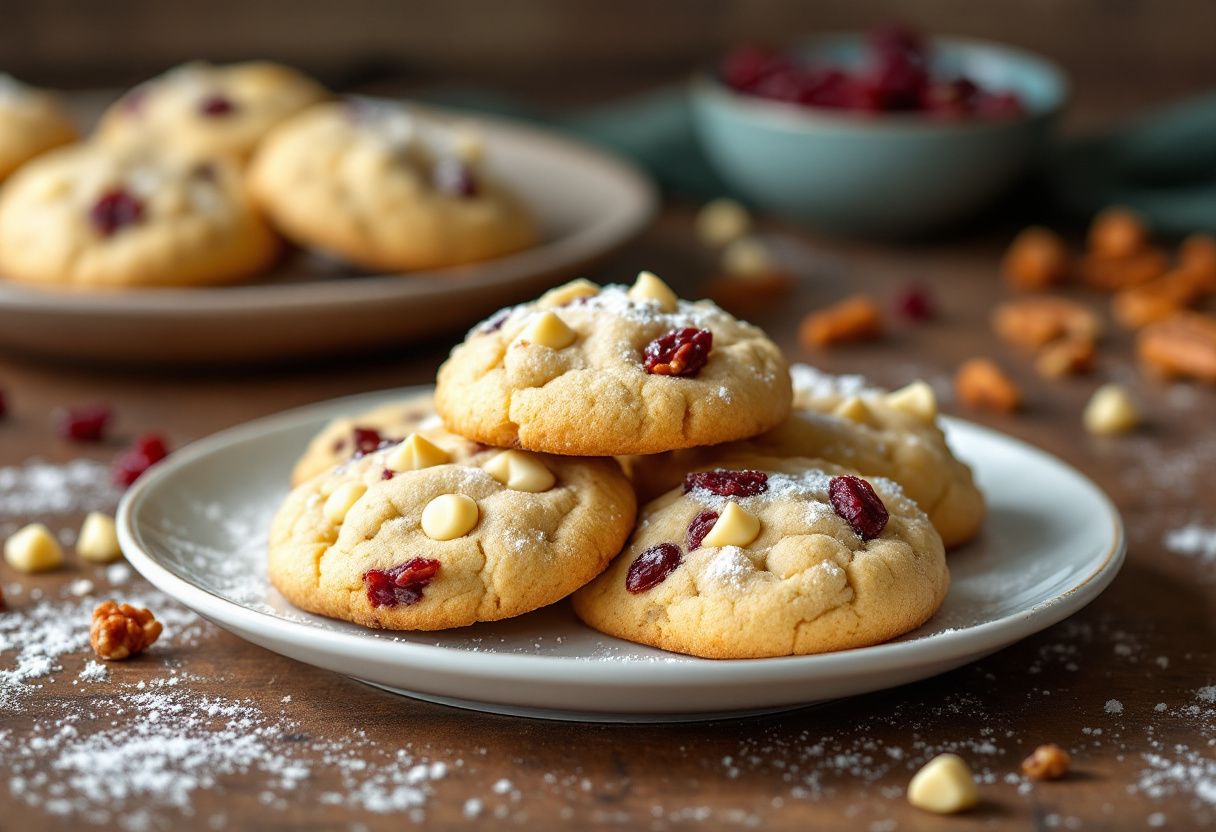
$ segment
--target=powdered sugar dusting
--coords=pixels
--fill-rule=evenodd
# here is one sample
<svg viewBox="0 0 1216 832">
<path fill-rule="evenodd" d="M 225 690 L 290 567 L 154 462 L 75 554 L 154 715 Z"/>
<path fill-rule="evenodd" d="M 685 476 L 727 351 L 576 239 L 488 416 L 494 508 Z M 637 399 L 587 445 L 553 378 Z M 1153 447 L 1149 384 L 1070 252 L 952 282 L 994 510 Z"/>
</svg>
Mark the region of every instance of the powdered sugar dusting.
<svg viewBox="0 0 1216 832">
<path fill-rule="evenodd" d="M 796 401 L 801 404 L 825 400 L 834 401 L 852 396 L 880 395 L 885 391 L 870 385 L 866 378 L 860 375 L 834 375 L 825 373 L 805 363 L 795 363 L 789 368 Z"/>
<path fill-rule="evenodd" d="M 1163 544 L 1168 551 L 1186 556 L 1193 557 L 1205 564 L 1216 564 L 1216 527 L 1206 526 L 1196 523 L 1190 523 L 1179 528 L 1169 531 L 1164 535 Z"/>
</svg>

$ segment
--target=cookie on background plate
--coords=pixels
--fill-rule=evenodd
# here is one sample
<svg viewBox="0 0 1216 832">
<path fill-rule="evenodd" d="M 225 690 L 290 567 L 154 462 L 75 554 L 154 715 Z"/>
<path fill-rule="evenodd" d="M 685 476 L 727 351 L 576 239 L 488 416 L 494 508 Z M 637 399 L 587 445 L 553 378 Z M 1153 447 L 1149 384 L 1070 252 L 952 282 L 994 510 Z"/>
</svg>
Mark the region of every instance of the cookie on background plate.
<svg viewBox="0 0 1216 832">
<path fill-rule="evenodd" d="M 729 461 L 729 467 L 691 474 L 684 484 L 645 506 L 631 543 L 600 577 L 574 595 L 574 610 L 585 623 L 606 634 L 655 647 L 708 658 L 753 658 L 820 653 L 878 644 L 914 629 L 930 618 L 944 600 L 950 582 L 942 542 L 926 515 L 892 482 L 879 478 L 862 479 L 849 470 L 819 460 L 743 457 Z"/>
<path fill-rule="evenodd" d="M 931 387 L 920 381 L 892 393 L 868 385 L 860 376 L 831 376 L 799 363 L 791 368 L 794 390 L 794 408 L 788 420 L 773 430 L 751 439 L 718 447 L 647 456 L 629 456 L 620 460 L 632 479 L 643 503 L 677 485 L 688 470 L 714 464 L 716 459 L 743 454 L 814 457 L 855 469 L 863 475 L 891 479 L 926 512 L 948 548 L 964 543 L 978 535 L 986 515 L 986 503 L 969 467 L 953 454 L 938 423 L 937 402 Z"/>
<path fill-rule="evenodd" d="M 0 276 L 26 283 L 92 289 L 205 285 L 235 282 L 263 271 L 277 257 L 279 240 L 248 202 L 236 164 L 222 159 L 201 161 L 133 146 L 121 148 L 92 144 L 77 144 L 49 152 L 18 170 L 0 193 Z"/>
<path fill-rule="evenodd" d="M 293 487 L 354 457 L 378 450 L 383 443 L 395 444 L 414 432 L 441 446 L 453 457 L 464 458 L 484 449 L 483 446 L 446 431 L 434 410 L 432 396 L 428 393 L 420 393 L 400 401 L 382 405 L 357 415 L 335 419 L 313 438 L 293 469 L 291 480 Z"/>
<path fill-rule="evenodd" d="M 308 611 L 373 627 L 401 630 L 438 630 L 517 616 L 559 600 L 594 578 L 619 551 L 633 527 L 637 504 L 631 487 L 615 460 L 570 458 L 488 449 L 459 460 L 416 433 L 402 442 L 365 454 L 301 484 L 291 492 L 273 520 L 269 549 L 269 578 L 291 603 Z"/>
<path fill-rule="evenodd" d="M 290 119 L 270 133 L 250 164 L 250 185 L 257 201 L 283 233 L 301 245 L 326 251 L 367 269 L 390 271 L 431 269 L 477 262 L 519 251 L 533 245 L 539 236 L 530 212 L 519 198 L 497 179 L 483 155 L 480 140 L 467 129 L 422 110 L 387 101 L 355 100 L 319 105 Z"/>
<path fill-rule="evenodd" d="M 0 181 L 4 179 L 26 162 L 51 149 L 75 141 L 77 130 L 57 97 L 46 91 L 31 87 L 6 74 L 0 73 Z"/>
<path fill-rule="evenodd" d="M 643 272 L 632 287 L 614 285 L 601 287 L 582 279 L 550 291 L 536 301 L 501 311 L 473 329 L 439 370 L 435 406 L 450 430 L 487 444 L 553 453 L 591 456 L 653 453 L 750 437 L 780 424 L 788 415 L 791 397 L 789 372 L 779 349 L 760 329 L 733 317 L 709 301 L 682 301 L 652 273 Z"/>
<path fill-rule="evenodd" d="M 103 142 L 126 143 L 156 143 L 187 155 L 208 158 L 221 154 L 246 159 L 263 136 L 278 123 L 306 107 L 330 97 L 321 85 L 294 69 L 264 60 L 224 65 L 196 62 L 186 63 L 134 87 L 104 113 L 95 135 Z"/>
</svg>

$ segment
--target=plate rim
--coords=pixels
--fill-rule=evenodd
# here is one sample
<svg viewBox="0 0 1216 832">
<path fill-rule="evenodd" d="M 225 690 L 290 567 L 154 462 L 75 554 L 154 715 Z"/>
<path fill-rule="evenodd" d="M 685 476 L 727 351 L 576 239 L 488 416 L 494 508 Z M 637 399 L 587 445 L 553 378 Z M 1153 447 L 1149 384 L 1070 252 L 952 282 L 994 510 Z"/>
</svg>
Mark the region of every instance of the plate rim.
<svg viewBox="0 0 1216 832">
<path fill-rule="evenodd" d="M 943 415 L 944 424 L 979 433 L 1056 464 L 1087 485 L 1104 509 L 1110 528 L 1109 545 L 1099 564 L 1083 579 L 1046 601 L 980 624 L 940 633 L 923 640 L 891 642 L 821 654 L 750 659 L 704 659 L 672 653 L 679 661 L 667 662 L 605 657 L 544 656 L 469 650 L 379 637 L 396 631 L 339 632 L 284 618 L 226 599 L 175 574 L 146 551 L 135 526 L 139 508 L 168 476 L 228 445 L 255 437 L 271 426 L 315 419 L 323 409 L 335 411 L 372 401 L 386 401 L 434 389 L 430 384 L 362 393 L 308 404 L 248 421 L 191 442 L 148 470 L 121 498 L 116 517 L 119 542 L 129 564 L 157 588 L 210 621 L 238 621 L 232 626 L 265 633 L 297 645 L 306 636 L 311 650 L 355 656 L 379 664 L 401 664 L 406 657 L 436 672 L 474 674 L 486 680 L 533 682 L 557 681 L 559 674 L 575 665 L 584 684 L 626 688 L 674 688 L 699 683 L 737 682 L 744 669 L 752 682 L 783 681 L 818 670 L 826 674 L 846 672 L 860 662 L 894 670 L 982 655 L 1003 648 L 1055 624 L 1089 604 L 1114 580 L 1125 560 L 1127 545 L 1122 517 L 1108 495 L 1089 477 L 1058 457 L 1023 440 L 965 419 Z"/>
<path fill-rule="evenodd" d="M 582 225 L 572 233 L 507 255 L 471 264 L 406 273 L 380 273 L 297 283 L 240 283 L 218 286 L 178 287 L 145 287 L 132 291 L 85 291 L 68 287 L 27 285 L 0 278 L 0 310 L 10 313 L 25 312 L 87 317 L 125 315 L 188 314 L 193 317 L 247 313 L 250 306 L 297 310 L 324 306 L 332 301 L 335 289 L 355 302 L 370 303 L 388 297 L 418 299 L 442 289 L 445 293 L 483 289 L 527 281 L 529 275 L 568 268 L 572 263 L 589 261 L 637 236 L 651 224 L 659 208 L 658 186 L 636 163 L 608 149 L 544 125 L 513 118 L 432 107 L 446 116 L 488 126 L 492 131 L 508 133 L 527 143 L 559 149 L 563 156 L 589 161 L 625 185 L 636 203 L 629 212 L 600 213 L 593 224 Z M 512 274 L 469 282 L 470 271 L 491 264 L 512 264 Z M 547 259 L 568 249 L 573 250 L 562 259 L 564 265 L 515 266 L 537 257 Z M 404 293 L 395 290 L 407 286 L 415 291 Z M 608 246 L 596 241 L 609 240 Z"/>
</svg>

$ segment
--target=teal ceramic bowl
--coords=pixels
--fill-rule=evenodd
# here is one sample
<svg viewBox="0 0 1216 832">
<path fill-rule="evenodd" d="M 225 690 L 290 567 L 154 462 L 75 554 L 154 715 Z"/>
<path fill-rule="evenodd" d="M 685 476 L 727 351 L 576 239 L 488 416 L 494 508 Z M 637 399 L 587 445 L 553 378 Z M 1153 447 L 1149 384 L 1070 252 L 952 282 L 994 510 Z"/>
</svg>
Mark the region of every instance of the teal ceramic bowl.
<svg viewBox="0 0 1216 832">
<path fill-rule="evenodd" d="M 861 236 L 912 236 L 938 231 L 974 216 L 1029 171 L 1046 149 L 1055 121 L 1067 98 L 1067 82 L 1061 70 L 1048 60 L 1016 49 L 980 41 L 942 38 L 932 39 L 932 71 L 946 77 L 966 75 L 987 89 L 1017 92 L 1027 113 L 1020 117 L 996 120 L 973 119 L 949 121 L 916 114 L 864 114 L 809 108 L 737 93 L 709 75 L 694 79 L 692 101 L 698 135 L 711 162 L 723 179 L 750 201 L 781 216 L 802 220 L 830 232 Z M 796 51 L 804 59 L 844 66 L 856 65 L 862 54 L 862 35 L 839 35 L 815 39 Z"/>
</svg>

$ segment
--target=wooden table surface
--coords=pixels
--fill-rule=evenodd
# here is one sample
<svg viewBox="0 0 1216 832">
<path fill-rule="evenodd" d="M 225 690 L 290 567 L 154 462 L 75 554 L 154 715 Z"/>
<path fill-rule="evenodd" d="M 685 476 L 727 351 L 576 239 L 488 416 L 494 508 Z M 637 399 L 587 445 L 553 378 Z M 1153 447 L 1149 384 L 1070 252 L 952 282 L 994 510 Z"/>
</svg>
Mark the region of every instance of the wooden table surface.
<svg viewBox="0 0 1216 832">
<path fill-rule="evenodd" d="M 1026 387 L 1029 407 L 1020 415 L 964 414 L 1054 452 L 1099 482 L 1123 512 L 1130 544 L 1128 563 L 1109 590 L 1080 614 L 989 658 L 919 684 L 774 716 L 704 724 L 631 726 L 531 721 L 452 709 L 402 698 L 270 653 L 205 623 L 178 623 L 146 657 L 112 665 L 108 683 L 80 681 L 89 651 L 68 652 L 52 674 L 0 714 L 0 761 L 22 771 L 0 782 L 0 830 L 79 829 L 90 823 L 128 828 L 397 829 L 411 825 L 503 827 L 871 829 L 875 830 L 1199 827 L 1216 821 L 1216 710 L 1198 691 L 1215 683 L 1216 562 L 1167 550 L 1162 537 L 1191 521 L 1216 526 L 1216 392 L 1192 386 L 1165 387 L 1140 378 L 1126 337 L 1114 332 L 1093 377 L 1059 382 L 1037 380 L 1026 357 L 996 343 L 987 326 L 988 311 L 1003 294 L 995 264 L 1011 228 L 984 228 L 962 240 L 897 247 L 840 243 L 769 223 L 766 230 L 805 272 L 795 298 L 751 314 L 797 359 L 834 372 L 859 372 L 892 387 L 922 376 L 940 384 L 967 357 L 984 354 L 1001 360 Z M 8 395 L 10 415 L 0 423 L 0 466 L 18 466 L 34 456 L 60 462 L 83 456 L 107 461 L 134 433 L 164 429 L 178 445 L 240 422 L 306 403 L 362 391 L 429 381 L 449 345 L 431 344 L 296 366 L 207 374 L 51 365 L 12 356 L 0 357 L 0 386 Z M 207 776 L 217 750 L 164 757 L 168 777 L 100 791 L 66 773 L 90 767 L 64 753 L 117 748 L 134 769 L 163 752 L 128 741 L 147 720 L 177 719 L 173 712 L 150 715 L 133 692 L 173 688 L 186 708 L 220 716 L 182 724 L 184 734 L 223 727 L 226 702 L 239 710 L 224 735 L 248 733 L 265 759 L 230 759 Z M 942 311 L 940 321 L 919 326 L 895 323 L 883 343 L 811 354 L 798 347 L 793 335 L 800 314 L 850 291 L 867 290 L 885 302 L 912 280 L 931 289 Z M 653 231 L 590 276 L 599 280 L 626 280 L 641 267 L 652 268 L 692 293 L 710 264 L 693 242 L 691 206 L 669 205 Z M 902 794 L 910 775 L 929 755 L 957 748 L 984 777 L 982 807 L 945 821 L 910 808 Z M 27 614 L 41 600 L 71 606 L 71 582 L 86 576 L 101 597 L 149 596 L 138 575 L 111 587 L 105 569 L 80 564 L 69 548 L 66 567 L 47 576 L 25 577 L 0 564 L 11 615 Z M 1090 391 L 1109 377 L 1127 382 L 1145 404 L 1151 423 L 1132 436 L 1096 440 L 1080 428 L 1080 411 Z M 114 442 L 103 446 L 68 445 L 54 436 L 49 413 L 58 405 L 108 401 L 118 414 Z M 1057 742 L 1075 754 L 1075 773 L 1063 782 L 1029 786 L 1015 774 L 1021 757 L 1042 742 Z M 0 530 L 41 519 L 57 530 L 77 527 L 78 513 L 32 516 L 0 514 Z M 425 797 L 418 805 L 375 797 L 414 776 Z M 49 752 L 46 737 L 66 723 L 74 727 Z M 14 654 L 0 652 L 0 673 L 14 666 Z M 410 776 L 416 761 L 442 764 Z M 1104 311 L 1105 297 L 1081 296 Z"/>
</svg>

